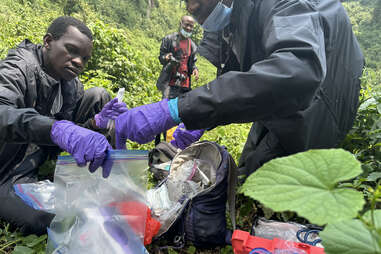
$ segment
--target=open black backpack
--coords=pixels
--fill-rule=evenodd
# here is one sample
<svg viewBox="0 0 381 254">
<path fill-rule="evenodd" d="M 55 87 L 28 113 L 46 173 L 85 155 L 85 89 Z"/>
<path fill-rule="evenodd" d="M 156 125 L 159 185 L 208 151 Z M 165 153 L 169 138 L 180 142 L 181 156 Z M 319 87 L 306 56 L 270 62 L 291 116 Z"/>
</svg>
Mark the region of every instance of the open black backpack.
<svg viewBox="0 0 381 254">
<path fill-rule="evenodd" d="M 193 144 L 183 150 L 178 150 L 170 144 L 165 142 L 159 143 L 150 153 L 149 157 L 150 169 L 154 176 L 161 181 L 156 187 L 155 190 L 165 187 L 168 192 L 169 197 L 177 195 L 178 199 L 176 211 L 169 216 L 163 215 L 159 217 L 162 224 L 159 232 L 154 241 L 155 245 L 162 246 L 162 248 L 182 248 L 187 241 L 199 248 L 209 248 L 231 244 L 232 230 L 227 229 L 226 212 L 227 202 L 228 204 L 233 231 L 235 228 L 235 207 L 236 165 L 233 159 L 226 149 L 213 142 L 205 141 L 201 141 Z M 192 183 L 192 186 L 187 185 L 189 181 L 179 183 L 176 177 L 183 177 L 184 172 L 180 170 L 187 165 L 191 165 L 190 170 L 197 168 L 196 173 L 194 169 L 191 178 L 198 183 Z M 194 189 L 194 186 L 203 188 L 196 191 L 189 195 L 181 195 L 184 189 Z"/>
</svg>

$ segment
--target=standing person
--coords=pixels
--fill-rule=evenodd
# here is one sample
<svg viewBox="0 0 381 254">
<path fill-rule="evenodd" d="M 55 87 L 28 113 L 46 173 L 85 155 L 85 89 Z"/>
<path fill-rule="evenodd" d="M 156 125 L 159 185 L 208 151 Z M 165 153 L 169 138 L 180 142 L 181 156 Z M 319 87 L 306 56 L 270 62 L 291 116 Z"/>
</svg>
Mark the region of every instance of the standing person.
<svg viewBox="0 0 381 254">
<path fill-rule="evenodd" d="M 162 70 L 156 84 L 157 88 L 162 92 L 163 98 L 175 98 L 182 94 L 191 90 L 191 75 L 193 75 L 197 81 L 200 75 L 195 64 L 197 60 L 196 54 L 197 50 L 197 46 L 191 39 L 195 21 L 192 16 L 182 16 L 179 26 L 179 31 L 168 35 L 163 38 L 160 49 L 159 61 L 163 66 Z M 160 134 L 156 136 L 155 142 L 156 146 L 160 141 Z M 165 139 L 169 140 L 165 131 L 163 134 Z M 173 132 L 169 131 L 169 134 Z"/>
<path fill-rule="evenodd" d="M 198 80 L 199 76 L 198 70 L 195 64 L 197 60 L 196 56 L 197 48 L 196 44 L 191 39 L 195 21 L 191 16 L 182 16 L 179 26 L 179 31 L 166 36 L 162 40 L 160 51 L 159 60 L 163 67 L 157 82 L 157 87 L 163 94 L 163 98 L 175 98 L 182 94 L 191 90 L 191 75 L 194 75 L 195 79 Z"/>
<path fill-rule="evenodd" d="M 99 167 L 103 167 L 103 174 L 106 178 L 110 172 L 111 166 L 105 159 L 107 152 L 111 147 L 105 136 L 92 130 L 106 129 L 108 118 L 112 118 L 126 109 L 124 104 L 118 103 L 115 99 L 110 102 L 110 95 L 103 88 L 93 88 L 85 91 L 78 77 L 90 58 L 92 50 L 92 34 L 88 27 L 80 21 L 74 18 L 64 16 L 56 19 L 52 22 L 43 38 L 43 45 L 34 44 L 28 40 L 24 40 L 14 49 L 10 50 L 6 58 L 0 62 L 0 196 L 2 203 L 0 210 L 0 218 L 18 227 L 23 234 L 43 234 L 54 215 L 44 212 L 35 210 L 24 203 L 14 192 L 13 185 L 17 183 L 37 182 L 38 168 L 51 155 L 56 156 L 61 149 L 71 153 L 79 166 L 85 166 L 88 161 L 91 173 Z"/>
<path fill-rule="evenodd" d="M 364 58 L 353 32 L 351 24 L 345 10 L 339 1 L 333 0 L 318 1 L 312 0 L 241 0 L 231 1 L 209 0 L 186 0 L 187 9 L 206 32 L 219 35 L 211 38 L 221 38 L 220 45 L 212 48 L 218 48 L 210 55 L 215 55 L 221 74 L 218 78 L 203 86 L 199 87 L 176 98 L 134 108 L 116 118 L 116 130 L 118 146 L 124 143 L 126 138 L 143 144 L 156 135 L 180 122 L 184 123 L 187 129 L 206 129 L 233 123 L 253 122 L 239 165 L 240 173 L 246 177 L 266 162 L 276 157 L 285 156 L 310 149 L 329 148 L 335 147 L 341 142 L 352 126 L 357 112 L 360 83 L 364 62 Z"/>
</svg>

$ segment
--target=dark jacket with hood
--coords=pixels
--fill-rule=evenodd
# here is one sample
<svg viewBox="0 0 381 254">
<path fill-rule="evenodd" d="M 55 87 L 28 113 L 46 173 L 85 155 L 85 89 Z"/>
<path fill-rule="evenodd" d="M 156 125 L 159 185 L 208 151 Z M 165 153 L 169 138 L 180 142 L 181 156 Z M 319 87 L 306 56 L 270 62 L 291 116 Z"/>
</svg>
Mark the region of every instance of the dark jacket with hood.
<svg viewBox="0 0 381 254">
<path fill-rule="evenodd" d="M 247 174 L 251 173 L 265 162 L 275 157 L 291 154 L 315 148 L 331 148 L 337 146 L 352 126 L 357 112 L 360 83 L 364 62 L 363 54 L 353 33 L 350 21 L 341 3 L 335 0 L 235 0 L 233 6 L 231 24 L 220 34 L 211 35 L 202 43 L 204 54 L 213 63 L 217 63 L 223 74 L 213 81 L 202 87 L 193 90 L 181 96 L 178 103 L 180 117 L 188 129 L 212 128 L 219 125 L 234 123 L 254 122 L 241 157 L 240 168 Z M 222 36 L 228 39 L 221 41 Z"/>
<path fill-rule="evenodd" d="M 72 120 L 75 107 L 84 94 L 83 86 L 77 78 L 71 81 L 58 81 L 49 76 L 43 69 L 42 46 L 34 44 L 27 40 L 25 40 L 15 49 L 10 50 L 6 59 L 0 61 L 0 183 L 7 181 L 13 169 L 22 161 L 26 154 L 29 144 L 34 144 L 40 146 L 54 146 L 50 137 L 50 132 L 54 119 L 63 120 L 61 119 Z"/>
<path fill-rule="evenodd" d="M 172 77 L 172 68 L 170 68 L 170 62 L 165 59 L 165 55 L 171 52 L 174 56 L 175 47 L 179 47 L 180 34 L 177 32 L 171 34 L 164 37 L 161 44 L 160 51 L 159 60 L 163 67 L 159 77 L 156 85 L 159 90 L 163 91 L 168 84 Z M 195 68 L 197 68 L 195 64 L 197 60 L 196 54 L 197 52 L 197 47 L 195 43 L 189 38 L 191 42 L 191 53 L 189 57 L 187 65 L 188 69 L 189 83 L 189 88 L 191 88 L 191 76 Z"/>
</svg>

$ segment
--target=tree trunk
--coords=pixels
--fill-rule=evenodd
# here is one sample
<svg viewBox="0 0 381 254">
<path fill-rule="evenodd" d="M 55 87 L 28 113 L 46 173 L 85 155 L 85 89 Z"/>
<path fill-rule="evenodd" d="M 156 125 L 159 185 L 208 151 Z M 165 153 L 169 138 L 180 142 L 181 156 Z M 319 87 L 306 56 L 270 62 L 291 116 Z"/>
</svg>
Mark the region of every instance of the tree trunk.
<svg viewBox="0 0 381 254">
<path fill-rule="evenodd" d="M 149 19 L 150 18 L 151 10 L 154 6 L 153 0 L 147 0 L 148 2 L 147 8 L 147 12 L 146 17 Z"/>
</svg>

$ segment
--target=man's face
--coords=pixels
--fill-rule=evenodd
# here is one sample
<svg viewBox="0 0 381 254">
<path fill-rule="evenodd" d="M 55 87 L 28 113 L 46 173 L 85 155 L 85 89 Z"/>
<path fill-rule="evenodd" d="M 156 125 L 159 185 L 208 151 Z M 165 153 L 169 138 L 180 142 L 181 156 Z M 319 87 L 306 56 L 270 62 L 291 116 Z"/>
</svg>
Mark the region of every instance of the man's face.
<svg viewBox="0 0 381 254">
<path fill-rule="evenodd" d="M 44 46 L 43 50 L 45 66 L 49 75 L 58 80 L 61 79 L 68 81 L 73 79 L 81 73 L 89 59 L 90 59 L 93 45 L 91 40 L 86 35 L 82 33 L 74 26 L 69 26 L 66 31 L 58 40 L 54 40 L 52 36 L 48 33 L 44 38 Z"/>
<path fill-rule="evenodd" d="M 184 16 L 181 22 L 181 27 L 187 32 L 192 32 L 194 28 L 194 20 L 190 17 L 185 16 L 185 18 Z"/>
<path fill-rule="evenodd" d="M 220 0 L 186 0 L 186 8 L 189 13 L 193 16 L 200 25 L 202 25 L 206 19 L 210 14 L 213 10 L 219 1 Z"/>
</svg>

